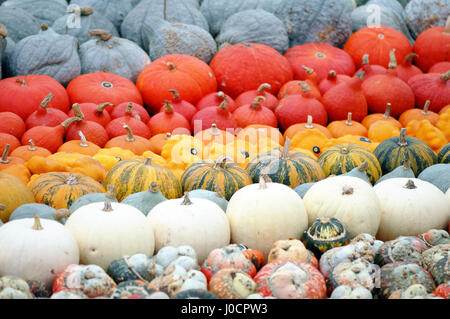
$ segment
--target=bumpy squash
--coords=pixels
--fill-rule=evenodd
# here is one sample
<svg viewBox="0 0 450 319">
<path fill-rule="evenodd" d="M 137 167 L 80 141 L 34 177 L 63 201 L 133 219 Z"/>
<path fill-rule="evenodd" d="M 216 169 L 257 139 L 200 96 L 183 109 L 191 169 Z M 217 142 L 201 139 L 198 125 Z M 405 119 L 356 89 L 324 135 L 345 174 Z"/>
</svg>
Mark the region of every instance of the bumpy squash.
<svg viewBox="0 0 450 319">
<path fill-rule="evenodd" d="M 24 182 L 17 177 L 7 173 L 0 172 L 0 189 L 9 191 L 4 191 L 0 192 L 0 204 L 5 205 L 4 209 L 0 210 L 0 221 L 4 222 L 4 223 L 8 221 L 10 216 L 15 209 L 20 206 L 24 204 L 31 203 L 35 202 L 33 195 L 27 187 Z"/>
</svg>

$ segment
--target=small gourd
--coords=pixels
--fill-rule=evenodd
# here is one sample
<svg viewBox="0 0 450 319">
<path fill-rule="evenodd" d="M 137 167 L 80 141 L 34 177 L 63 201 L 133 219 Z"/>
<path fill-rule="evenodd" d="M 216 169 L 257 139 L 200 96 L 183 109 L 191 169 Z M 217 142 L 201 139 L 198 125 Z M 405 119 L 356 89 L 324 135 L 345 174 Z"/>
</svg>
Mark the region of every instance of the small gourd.
<svg viewBox="0 0 450 319">
<path fill-rule="evenodd" d="M 158 204 L 162 202 L 168 200 L 160 191 L 156 182 L 152 182 L 149 186 L 148 190 L 131 194 L 124 198 L 121 203 L 130 205 L 140 210 L 143 214 L 147 216 L 150 211 Z"/>
<path fill-rule="evenodd" d="M 114 186 L 110 184 L 107 188 L 107 192 L 105 193 L 92 193 L 84 195 L 75 200 L 72 204 L 69 209 L 71 213 L 75 212 L 77 209 L 85 205 L 90 204 L 96 202 L 106 202 L 104 201 L 113 202 L 117 202 L 117 200 L 115 194 L 115 188 Z"/>
</svg>

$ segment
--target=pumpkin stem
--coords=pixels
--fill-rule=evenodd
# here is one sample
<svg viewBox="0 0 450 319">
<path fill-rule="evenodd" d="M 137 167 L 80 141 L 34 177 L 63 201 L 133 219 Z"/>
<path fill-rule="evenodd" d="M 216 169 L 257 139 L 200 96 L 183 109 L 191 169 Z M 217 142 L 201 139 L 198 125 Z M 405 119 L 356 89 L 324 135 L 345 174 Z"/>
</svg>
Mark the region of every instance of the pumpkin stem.
<svg viewBox="0 0 450 319">
<path fill-rule="evenodd" d="M 15 79 L 16 83 L 20 83 L 22 87 L 26 87 L 27 85 L 24 79 L 21 79 L 17 78 Z"/>
<path fill-rule="evenodd" d="M 217 196 L 221 198 L 225 198 L 225 194 L 223 188 L 219 185 L 215 185 L 215 192 Z"/>
<path fill-rule="evenodd" d="M 353 194 L 354 190 L 351 186 L 343 186 L 343 190 L 342 195 L 349 195 Z"/>
<path fill-rule="evenodd" d="M 446 72 L 441 75 L 440 78 L 442 81 L 447 82 L 450 78 L 450 70 Z"/>
<path fill-rule="evenodd" d="M 298 85 L 302 88 L 303 93 L 306 93 L 311 91 L 310 87 L 309 86 L 306 82 L 301 81 L 297 83 L 299 84 Z"/>
<path fill-rule="evenodd" d="M 54 215 L 55 220 L 61 220 L 62 218 L 66 218 L 70 217 L 71 213 L 70 210 L 63 208 L 55 211 L 53 215 Z"/>
<path fill-rule="evenodd" d="M 185 192 L 184 195 L 183 200 L 181 204 L 182 205 L 191 205 L 193 204 L 189 197 L 189 192 Z"/>
<path fill-rule="evenodd" d="M 252 108 L 255 109 L 259 109 L 261 107 L 261 103 L 267 100 L 266 99 L 266 98 L 262 96 L 256 96 L 251 105 Z"/>
<path fill-rule="evenodd" d="M 28 148 L 28 150 L 33 151 L 37 150 L 36 149 L 36 147 L 34 141 L 31 139 L 29 139 L 28 142 L 30 145 Z"/>
<path fill-rule="evenodd" d="M 32 227 L 33 230 L 43 230 L 43 228 L 40 222 L 40 218 L 36 215 L 34 217 L 34 223 Z"/>
<path fill-rule="evenodd" d="M 170 71 L 171 69 L 171 71 L 176 69 L 175 65 L 171 62 L 167 62 L 166 64 L 169 68 Z"/>
<path fill-rule="evenodd" d="M 359 78 L 361 81 L 362 81 L 365 75 L 365 71 L 362 71 L 358 72 L 356 75 L 355 73 L 355 77 Z"/>
<path fill-rule="evenodd" d="M 225 94 L 223 91 L 219 91 L 218 93 L 217 91 L 217 98 L 221 100 L 222 100 L 226 99 L 226 95 Z"/>
<path fill-rule="evenodd" d="M 260 174 L 259 181 L 259 189 L 267 189 L 266 180 L 265 176 L 268 177 L 266 174 Z"/>
<path fill-rule="evenodd" d="M 363 172 L 367 171 L 368 166 L 368 162 L 365 161 L 363 162 L 358 166 L 358 170 L 361 172 Z"/>
<path fill-rule="evenodd" d="M 133 103 L 130 102 L 129 104 L 128 102 L 125 113 L 131 116 L 132 114 L 133 107 Z"/>
<path fill-rule="evenodd" d="M 407 189 L 416 189 L 417 187 L 414 182 L 413 180 L 409 179 L 405 185 L 403 187 Z"/>
<path fill-rule="evenodd" d="M 446 21 L 444 32 L 444 33 L 449 34 L 450 34 L 450 16 L 449 16 Z"/>
<path fill-rule="evenodd" d="M 289 155 L 290 149 L 291 140 L 287 137 L 281 153 L 281 159 L 285 160 L 289 159 Z"/>
<path fill-rule="evenodd" d="M 135 114 L 133 118 L 137 120 L 141 121 L 141 116 L 140 118 L 139 114 L 136 114 L 136 116 Z"/>
<path fill-rule="evenodd" d="M 424 103 L 424 107 L 421 113 L 424 115 L 428 115 L 429 114 L 428 112 L 430 104 L 430 100 L 426 100 L 425 105 Z"/>
<path fill-rule="evenodd" d="M 385 112 L 383 116 L 384 118 L 388 119 L 390 118 L 391 108 L 391 103 L 388 102 L 386 106 L 386 108 Z"/>
<path fill-rule="evenodd" d="M 48 24 L 44 23 L 40 26 L 41 31 L 47 31 L 49 27 Z"/>
<path fill-rule="evenodd" d="M 1 158 L 0 161 L 1 164 L 5 164 L 9 163 L 8 156 L 10 148 L 10 144 L 6 144 Z"/>
<path fill-rule="evenodd" d="M 152 165 L 152 158 L 148 157 L 145 159 L 144 165 Z"/>
<path fill-rule="evenodd" d="M 332 70 L 330 70 L 328 74 L 328 78 L 329 80 L 333 80 L 335 79 L 337 75 L 336 71 Z"/>
<path fill-rule="evenodd" d="M 399 138 L 398 145 L 400 146 L 404 146 L 408 145 L 408 144 L 406 140 L 406 128 L 401 128 Z"/>
<path fill-rule="evenodd" d="M 112 34 L 106 30 L 102 29 L 96 29 L 89 31 L 88 35 L 91 37 L 97 37 L 106 42 L 112 38 Z"/>
<path fill-rule="evenodd" d="M 159 189 L 157 183 L 155 182 L 151 182 L 151 184 L 149 186 L 149 191 L 153 193 L 157 193 Z"/>
<path fill-rule="evenodd" d="M 108 184 L 107 188 L 107 192 L 105 194 L 106 197 L 110 199 L 115 199 L 116 197 L 116 195 L 115 186 L 111 184 Z"/>
<path fill-rule="evenodd" d="M 173 89 L 171 89 L 167 91 L 173 94 L 173 99 L 177 99 L 181 97 L 180 96 L 179 92 Z"/>
<path fill-rule="evenodd" d="M 349 149 L 347 147 L 343 147 L 343 149 L 342 147 L 340 151 L 341 153 L 342 154 L 348 154 L 349 153 Z"/>
<path fill-rule="evenodd" d="M 415 53 L 412 53 L 408 54 L 405 58 L 405 62 L 403 63 L 408 64 L 412 64 L 414 58 L 419 56 L 419 55 Z"/>
<path fill-rule="evenodd" d="M 310 115 L 308 115 L 307 118 L 307 122 L 305 126 L 305 128 L 309 129 L 313 129 L 314 128 L 313 121 L 313 117 Z"/>
<path fill-rule="evenodd" d="M 302 67 L 308 75 L 312 75 L 310 74 L 314 73 L 314 70 L 310 68 L 306 67 L 308 66 L 302 65 Z"/>
<path fill-rule="evenodd" d="M 75 122 L 83 120 L 82 119 L 82 118 L 74 116 L 75 117 L 72 117 L 62 122 L 61 125 L 66 129 L 72 124 Z"/>
<path fill-rule="evenodd" d="M 391 69 L 396 69 L 398 64 L 397 63 L 396 57 L 395 54 L 395 48 L 391 50 L 390 50 L 389 54 L 390 58 L 388 68 Z"/>
<path fill-rule="evenodd" d="M 106 103 L 102 103 L 97 106 L 97 111 L 98 113 L 102 113 L 107 106 L 114 106 L 114 104 L 107 102 Z"/>
<path fill-rule="evenodd" d="M 6 209 L 6 205 L 2 204 L 0 204 L 0 211 L 2 211 Z"/>
<path fill-rule="evenodd" d="M 220 156 L 215 163 L 214 168 L 217 169 L 225 169 L 227 160 L 232 161 L 234 160 L 229 157 L 230 156 Z"/>
<path fill-rule="evenodd" d="M 84 119 L 84 114 L 82 112 L 80 107 L 78 103 L 74 103 L 72 106 L 72 110 L 73 110 L 75 118 L 76 117 L 80 117 L 78 118 Z"/>
<path fill-rule="evenodd" d="M 40 107 L 44 109 L 45 109 L 49 106 L 48 105 L 55 96 L 51 93 L 49 93 L 42 101 L 40 104 Z"/>
<path fill-rule="evenodd" d="M 79 135 L 81 140 L 80 145 L 82 147 L 87 147 L 90 145 L 87 142 L 86 138 L 82 132 L 83 131 L 78 131 L 78 135 Z"/>
<path fill-rule="evenodd" d="M 8 34 L 7 30 L 3 24 L 0 24 L 0 36 L 3 36 L 1 37 L 5 38 L 9 35 Z"/>
<path fill-rule="evenodd" d="M 257 90 L 260 94 L 264 94 L 265 92 L 265 90 L 271 90 L 271 85 L 267 83 L 264 83 L 260 85 Z"/>
<path fill-rule="evenodd" d="M 409 170 L 411 168 L 411 164 L 409 158 L 406 158 L 404 162 L 403 163 L 403 167 L 405 170 Z"/>
<path fill-rule="evenodd" d="M 171 138 L 172 134 L 169 132 L 167 132 L 165 138 L 165 140 L 169 140 L 167 139 Z"/>
<path fill-rule="evenodd" d="M 220 132 L 215 123 L 214 122 L 211 126 L 211 135 L 216 136 L 220 136 Z"/>
<path fill-rule="evenodd" d="M 105 212 L 112 212 L 113 210 L 111 203 L 112 202 L 105 201 L 104 204 L 104 206 L 102 210 Z"/>
<path fill-rule="evenodd" d="M 173 113 L 174 111 L 173 106 L 168 100 L 164 100 L 164 112 L 167 113 Z"/>
<path fill-rule="evenodd" d="M 83 16 L 89 16 L 93 14 L 93 8 L 91 6 L 87 5 L 86 6 L 82 6 L 80 9 L 80 15 Z M 74 9 L 70 12 L 72 13 L 76 13 L 76 10 Z"/>
<path fill-rule="evenodd" d="M 350 126 L 354 125 L 352 123 L 352 113 L 350 112 L 348 112 L 348 116 L 346 122 L 344 123 L 348 126 Z"/>
<path fill-rule="evenodd" d="M 362 58 L 362 64 L 365 65 L 369 65 L 369 54 L 364 54 Z"/>
<path fill-rule="evenodd" d="M 223 110 L 227 110 L 228 108 L 228 104 L 225 98 L 221 103 L 220 102 L 219 108 Z"/>
<path fill-rule="evenodd" d="M 71 185 L 75 185 L 78 184 L 77 176 L 76 178 L 74 175 L 70 174 L 68 178 L 66 179 L 65 184 Z"/>
</svg>

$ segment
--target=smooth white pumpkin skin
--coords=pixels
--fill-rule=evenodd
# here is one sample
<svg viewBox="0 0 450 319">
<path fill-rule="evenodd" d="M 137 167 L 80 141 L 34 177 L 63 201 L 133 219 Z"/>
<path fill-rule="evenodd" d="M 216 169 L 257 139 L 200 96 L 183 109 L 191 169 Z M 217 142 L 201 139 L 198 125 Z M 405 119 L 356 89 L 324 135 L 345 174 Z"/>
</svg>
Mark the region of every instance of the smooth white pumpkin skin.
<svg viewBox="0 0 450 319">
<path fill-rule="evenodd" d="M 450 219 L 450 206 L 445 197 L 444 193 L 431 183 L 419 179 L 397 178 L 393 178 L 381 182 L 373 188 L 379 198 L 381 203 L 382 210 L 380 226 L 376 238 L 385 241 L 392 240 L 400 236 L 416 236 L 425 232 L 431 229 L 443 229 L 447 226 Z M 408 180 L 412 180 L 417 188 L 413 189 L 408 189 L 404 187 Z"/>
<path fill-rule="evenodd" d="M 333 217 L 338 219 L 349 233 L 350 239 L 362 233 L 366 233 L 375 236 L 379 227 L 381 215 L 381 207 L 380 202 L 372 186 L 359 178 L 348 176 L 333 176 L 317 182 L 308 190 L 303 199 L 309 218 L 309 227 L 318 217 Z M 352 194 L 343 194 L 344 187 L 350 187 L 354 190 Z"/>
<path fill-rule="evenodd" d="M 71 231 L 77 242 L 80 250 L 80 264 L 94 264 L 99 266 L 106 270 L 110 263 L 116 259 L 141 253 L 150 257 L 153 256 L 155 243 L 153 228 L 150 222 L 142 212 L 130 205 L 112 202 L 111 205 L 113 210 L 108 212 L 103 210 L 105 204 L 101 202 L 97 202 L 83 206 L 73 212 L 66 222 L 65 227 Z"/>
<path fill-rule="evenodd" d="M 166 246 L 174 246 L 174 247 L 186 245 L 191 246 L 196 252 L 199 264 L 202 263 L 213 249 L 223 247 L 229 244 L 230 240 L 230 227 L 225 212 L 218 205 L 211 201 L 199 198 L 191 198 L 192 205 L 182 205 L 183 197 L 162 202 L 155 206 L 149 213 L 147 217 L 151 222 L 154 227 L 155 235 L 155 246 L 157 251 Z"/>
<path fill-rule="evenodd" d="M 7 275 L 17 276 L 25 280 L 36 280 L 45 283 L 47 287 L 51 287 L 55 276 L 69 265 L 79 263 L 79 251 L 77 243 L 71 232 L 58 222 L 46 219 L 40 219 L 40 223 L 43 229 L 34 231 L 33 226 L 35 221 L 34 218 L 25 218 L 11 221 L 3 225 L 0 229 L 0 277 Z"/>
<path fill-rule="evenodd" d="M 450 187 L 445 194 L 447 200 L 450 207 Z"/>
<path fill-rule="evenodd" d="M 239 189 L 231 198 L 227 207 L 227 215 L 231 229 L 231 243 L 244 244 L 251 248 L 259 250 L 263 253 L 266 259 L 275 241 L 293 238 L 299 239 L 308 226 L 308 217 L 302 200 L 293 189 L 285 185 L 277 183 L 265 183 L 266 188 L 261 188 L 261 184 L 252 184 Z"/>
</svg>

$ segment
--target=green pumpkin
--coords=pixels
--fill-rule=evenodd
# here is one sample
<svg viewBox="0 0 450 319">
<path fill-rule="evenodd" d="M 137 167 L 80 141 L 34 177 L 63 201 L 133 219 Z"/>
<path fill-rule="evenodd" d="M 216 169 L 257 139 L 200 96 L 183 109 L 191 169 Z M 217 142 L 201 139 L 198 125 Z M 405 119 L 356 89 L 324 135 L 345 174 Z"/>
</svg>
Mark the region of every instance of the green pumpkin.
<svg viewBox="0 0 450 319">
<path fill-rule="evenodd" d="M 40 29 L 40 24 L 37 19 L 30 14 L 24 10 L 16 7 L 10 7 L 0 6 L 0 22 L 5 26 L 8 31 L 8 37 L 15 42 L 17 42 L 31 35 L 39 33 Z"/>
<path fill-rule="evenodd" d="M 424 170 L 418 175 L 418 179 L 420 179 L 429 182 L 437 187 L 445 194 L 450 187 L 450 164 L 436 164 L 429 167 Z"/>
<path fill-rule="evenodd" d="M 57 210 L 47 205 L 38 203 L 32 203 L 30 204 L 24 204 L 16 208 L 10 216 L 9 221 L 19 219 L 30 218 L 34 218 L 34 216 L 38 216 L 40 218 L 54 220 L 64 224 L 71 213 L 68 209 L 61 209 Z"/>
<path fill-rule="evenodd" d="M 389 138 L 378 145 L 374 151 L 374 153 L 380 163 L 383 173 L 386 174 L 392 171 L 399 166 L 403 164 L 407 158 L 410 162 L 411 168 L 414 172 L 414 175 L 417 176 L 426 168 L 437 163 L 437 156 L 429 146 L 424 142 L 414 137 L 406 136 L 405 137 L 406 129 L 402 128 L 398 137 Z"/>
<path fill-rule="evenodd" d="M 152 182 L 149 187 L 148 190 L 131 194 L 124 198 L 121 203 L 130 205 L 138 209 L 147 216 L 150 211 L 158 204 L 162 202 L 168 200 L 159 190 L 158 186 L 156 182 Z"/>
<path fill-rule="evenodd" d="M 450 162 L 450 143 L 448 143 L 439 150 L 438 157 L 438 163 L 445 163 L 449 164 Z"/>
<path fill-rule="evenodd" d="M 253 181 L 255 183 L 259 182 L 260 175 L 263 174 L 267 175 L 273 182 L 284 184 L 292 188 L 294 188 L 305 183 L 316 182 L 326 177 L 324 172 L 317 161 L 309 156 L 301 152 L 289 151 L 290 145 L 290 139 L 287 138 L 283 147 L 283 149 L 275 149 L 270 152 L 264 153 L 257 156 L 247 165 L 246 169 Z"/>
<path fill-rule="evenodd" d="M 107 192 L 105 193 L 94 193 L 86 194 L 80 197 L 73 202 L 69 209 L 72 213 L 74 212 L 81 207 L 92 203 L 99 202 L 117 202 L 117 200 L 115 194 L 115 187 L 112 185 L 108 185 Z"/>
<path fill-rule="evenodd" d="M 365 161 L 364 161 L 357 167 L 354 168 L 349 172 L 341 175 L 346 176 L 351 176 L 359 178 L 365 181 L 369 184 L 371 184 L 371 183 L 366 172 L 368 167 L 368 163 Z"/>
<path fill-rule="evenodd" d="M 2 6 L 9 7 L 14 7 L 22 9 L 30 14 L 37 19 L 40 24 L 44 23 L 50 25 L 58 18 L 63 15 L 66 14 L 67 4 L 59 0 L 8 0 L 3 3 Z"/>
<path fill-rule="evenodd" d="M 449 13 L 448 6 L 448 1 L 436 0 L 412 0 L 405 6 L 405 12 L 409 28 L 410 28 L 413 37 L 417 38 L 418 35 L 427 29 L 433 27 L 444 26 L 448 17 Z"/>
<path fill-rule="evenodd" d="M 330 249 L 346 245 L 349 243 L 349 234 L 342 224 L 338 219 L 330 217 L 318 217 L 312 224 L 303 235 L 303 240 L 305 247 L 313 252 L 318 259 L 325 252 Z"/>
<path fill-rule="evenodd" d="M 382 176 L 376 183 L 377 184 L 381 182 L 382 181 L 392 178 L 415 178 L 414 172 L 411 168 L 409 160 L 408 159 L 403 162 L 403 164 L 399 166 L 392 171 Z"/>
<path fill-rule="evenodd" d="M 218 190 L 216 190 L 216 192 L 211 191 L 202 189 L 196 189 L 189 192 L 189 197 L 192 198 L 201 198 L 209 200 L 217 204 L 218 205 L 226 212 L 228 203 L 224 196 L 224 192 L 218 186 Z"/>
</svg>

